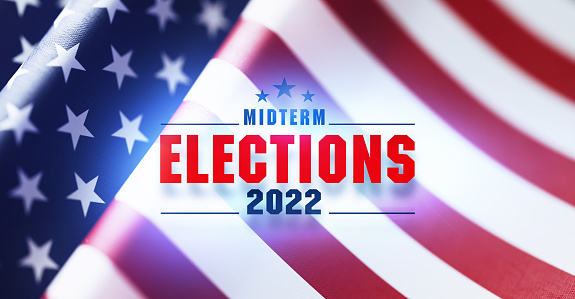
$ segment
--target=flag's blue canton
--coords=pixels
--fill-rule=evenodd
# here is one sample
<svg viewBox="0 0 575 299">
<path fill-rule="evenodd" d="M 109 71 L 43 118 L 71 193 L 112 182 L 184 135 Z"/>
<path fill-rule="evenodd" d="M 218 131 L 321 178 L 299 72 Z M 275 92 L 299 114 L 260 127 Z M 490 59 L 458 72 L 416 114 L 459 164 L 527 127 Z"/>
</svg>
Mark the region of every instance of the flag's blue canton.
<svg viewBox="0 0 575 299">
<path fill-rule="evenodd" d="M 62 0 L 26 1 L 27 0 L 1 0 L 0 6 L 0 88 L 4 86 L 30 53 L 34 45 L 38 43 L 46 33 L 63 7 L 66 1 Z"/>
<path fill-rule="evenodd" d="M 216 2 L 212 1 L 129 0 L 123 1 L 105 0 L 79 1 L 69 3 L 30 56 L 0 94 L 0 298 L 34 298 L 40 295 L 93 225 L 162 130 L 161 123 L 167 122 L 202 69 L 214 53 L 245 5 L 245 1 Z M 5 1 L 12 6 L 24 5 L 24 16 L 34 9 L 42 10 L 26 4 L 40 2 L 35 0 L 15 0 L 18 4 Z M 11 20 L 18 20 L 18 9 L 7 10 L 2 2 L 2 17 L 12 13 Z M 30 36 L 30 43 L 38 42 L 40 36 Z"/>
</svg>

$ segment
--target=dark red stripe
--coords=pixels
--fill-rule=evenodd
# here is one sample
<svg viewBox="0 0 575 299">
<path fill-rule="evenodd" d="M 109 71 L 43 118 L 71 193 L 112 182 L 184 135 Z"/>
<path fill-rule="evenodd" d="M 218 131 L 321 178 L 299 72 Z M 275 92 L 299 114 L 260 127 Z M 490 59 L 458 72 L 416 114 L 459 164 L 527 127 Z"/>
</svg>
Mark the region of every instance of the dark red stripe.
<svg viewBox="0 0 575 299">
<path fill-rule="evenodd" d="M 408 218 L 403 215 L 392 218 L 398 225 L 429 250 L 465 275 L 499 295 L 524 294 L 531 292 L 542 295 L 568 293 L 568 288 L 573 282 L 572 276 L 537 259 L 512 246 L 479 227 L 450 208 L 413 182 L 406 185 L 406 198 L 398 198 L 397 202 L 404 206 L 416 206 L 416 215 Z M 319 85 L 282 41 L 275 34 L 258 24 L 242 20 L 232 34 L 230 39 L 216 56 L 240 68 L 260 88 L 269 86 L 267 81 L 263 84 L 258 81 L 281 75 L 282 70 L 274 67 L 273 61 L 285 61 L 282 65 L 308 85 Z M 285 223 L 271 219 L 264 220 L 254 217 L 245 221 L 284 259 L 296 258 L 303 259 L 306 244 L 310 244 L 312 250 L 326 254 L 331 253 L 331 245 L 324 247 L 321 228 L 301 223 Z M 306 240 L 300 244 L 294 243 L 286 244 L 281 241 L 302 238 L 301 234 Z M 323 105 L 335 105 L 329 95 L 325 94 Z M 393 209 L 386 200 L 382 210 Z M 285 256 L 295 251 L 294 257 Z M 544 273 L 545 277 L 540 277 L 538 273 Z M 321 267 L 314 264 L 308 267 Z M 292 248 L 302 246 L 300 250 Z M 326 237 L 332 237 L 326 232 Z M 331 271 L 326 268 L 321 271 Z"/>
<path fill-rule="evenodd" d="M 326 0 L 326 2 L 370 51 L 425 103 L 465 137 L 508 168 L 541 188 L 572 205 L 575 205 L 575 189 L 571 186 L 575 179 L 575 162 L 528 137 L 493 114 L 437 65 L 395 22 L 389 14 L 371 0 L 360 0 L 353 2 L 338 0 Z"/>
<path fill-rule="evenodd" d="M 327 298 L 405 298 L 373 272 L 311 216 L 303 215 L 278 219 L 276 215 L 259 215 L 245 220 L 252 230 L 293 269 L 323 296 Z"/>
<path fill-rule="evenodd" d="M 403 296 L 373 272 L 311 216 L 303 215 L 279 218 L 275 215 L 258 215 L 256 216 L 243 216 L 244 220 L 282 259 L 323 296 L 330 298 L 398 298 Z M 260 89 L 273 88 L 273 84 L 280 84 L 285 76 L 289 84 L 301 84 L 314 93 L 319 101 L 326 101 L 328 96 L 321 86 L 312 78 L 302 65 L 275 34 L 260 25 L 241 19 L 215 57 L 227 61 L 241 70 Z M 330 106 L 330 112 L 341 111 L 340 107 Z M 275 100 L 276 94 L 270 95 L 271 101 L 285 101 L 285 99 Z M 300 95 L 292 91 L 293 98 Z"/>
<path fill-rule="evenodd" d="M 407 233 L 430 251 L 450 265 L 477 283 L 499 296 L 506 298 L 514 297 L 521 298 L 555 298 L 559 296 L 570 298 L 575 296 L 575 277 L 521 251 L 478 226 L 461 215 L 413 181 L 408 185 L 410 190 L 395 198 L 400 205 L 414 207 L 417 215 L 408 218 L 400 215 L 390 215 L 391 219 Z M 383 210 L 389 210 L 389 200 L 386 205 L 379 207 Z"/>
<path fill-rule="evenodd" d="M 84 243 L 94 247 L 106 254 L 114 263 L 141 292 L 150 298 L 225 298 L 224 294 L 157 228 L 150 221 L 128 206 L 115 200 L 110 205 L 85 240 Z"/>
<path fill-rule="evenodd" d="M 442 0 L 447 4 L 457 13 L 488 42 L 502 53 L 510 60 L 537 79 L 564 95 L 570 100 L 575 102 L 575 85 L 572 80 L 575 76 L 575 63 L 566 56 L 532 34 L 494 3 L 488 0 L 463 1 L 453 0 Z"/>
</svg>

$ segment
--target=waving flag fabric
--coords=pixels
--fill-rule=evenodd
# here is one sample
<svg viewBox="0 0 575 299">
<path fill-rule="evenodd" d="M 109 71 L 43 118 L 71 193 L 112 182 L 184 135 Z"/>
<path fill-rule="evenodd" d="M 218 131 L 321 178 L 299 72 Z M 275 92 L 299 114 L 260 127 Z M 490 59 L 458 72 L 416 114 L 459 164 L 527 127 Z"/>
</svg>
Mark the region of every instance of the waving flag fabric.
<svg viewBox="0 0 575 299">
<path fill-rule="evenodd" d="M 54 268 L 62 268 L 46 291 L 44 298 L 280 298 L 497 298 L 575 298 L 575 186 L 575 139 L 570 137 L 575 128 L 575 99 L 571 82 L 575 76 L 575 42 L 570 28 L 575 28 L 575 4 L 569 1 L 501 0 L 454 1 L 448 0 L 290 0 L 273 1 L 257 0 L 250 3 L 184 99 L 168 123 L 220 124 L 212 126 L 163 126 L 157 110 L 143 111 L 141 135 L 132 135 L 129 143 L 117 129 L 135 121 L 139 113 L 120 110 L 117 101 L 99 135 L 95 125 L 89 134 L 105 136 L 109 154 L 82 157 L 86 173 L 60 166 L 51 178 L 63 181 L 59 211 L 77 212 L 75 221 L 84 220 L 80 203 L 94 193 L 76 193 L 77 186 L 87 186 L 106 203 L 115 198 L 64 266 L 52 249 L 59 241 L 21 235 L 18 270 L 38 267 L 40 275 L 54 275 Z M 315 180 L 303 186 L 297 182 L 298 152 L 290 152 L 290 184 L 275 184 L 276 159 L 266 158 L 269 180 L 257 185 L 262 188 L 300 188 L 322 190 L 321 215 L 250 215 L 246 213 L 246 192 L 254 187 L 238 179 L 235 184 L 160 184 L 160 142 L 151 143 L 162 129 L 162 135 L 198 135 L 203 148 L 211 149 L 210 134 L 234 135 L 237 143 L 244 135 L 271 135 L 338 134 L 344 136 L 378 134 L 387 137 L 403 133 L 416 140 L 416 178 L 407 184 L 382 183 L 353 184 L 349 176 L 338 184 L 328 184 Z M 416 126 L 384 127 L 373 126 L 277 127 L 240 126 L 243 109 L 287 108 L 326 108 L 327 122 L 364 123 L 412 123 Z M 93 137 L 57 132 L 65 122 L 63 107 L 60 122 L 51 130 L 76 155 Z M 113 48 L 99 69 L 104 82 L 138 86 L 128 71 L 122 82 L 105 69 L 113 57 L 126 55 L 128 48 Z M 172 146 L 182 160 L 174 165 L 174 173 L 185 174 L 187 152 L 183 144 Z M 352 215 L 327 213 L 346 211 L 411 211 L 409 215 L 356 214 Z M 95 182 L 98 168 L 108 173 L 106 184 L 114 186 L 104 196 L 97 191 L 105 176 Z M 68 84 L 89 70 L 78 57 L 79 66 L 69 72 Z M 85 218 L 95 220 L 105 207 L 91 202 Z M 34 133 L 30 124 L 22 122 L 23 146 Z M 151 146 L 140 163 L 125 156 L 145 153 L 143 135 Z M 33 184 L 40 167 L 21 167 Z M 198 168 L 211 170 L 211 160 L 202 155 Z M 28 258 L 25 240 L 41 259 Z M 34 200 L 30 216 L 47 201 Z M 205 214 L 164 214 L 179 211 L 205 211 Z M 61 67 L 51 75 L 64 84 Z M 55 59 L 58 48 L 53 49 L 43 65 Z M 16 170 L 12 170 L 12 189 L 18 185 Z M 236 164 L 229 163 L 228 173 L 238 173 Z M 89 106 L 69 112 L 78 117 Z M 23 201 L 5 199 L 21 209 Z M 74 42 L 62 46 L 65 51 L 73 50 Z M 317 164 L 318 152 L 314 150 L 311 161 Z M 235 158 L 238 147 L 229 147 Z M 163 60 L 175 58 L 155 54 Z"/>
<path fill-rule="evenodd" d="M 327 0 L 323 1 L 253 1 L 176 112 L 170 122 L 239 122 L 237 111 L 246 108 L 272 108 L 282 103 L 273 95 L 260 103 L 260 96 L 271 93 L 284 81 L 315 94 L 313 105 L 324 105 L 335 119 L 359 122 L 416 122 L 416 127 L 392 130 L 370 127 L 338 128 L 338 134 L 382 134 L 409 133 L 417 143 L 416 180 L 401 186 L 390 184 L 358 186 L 345 181 L 337 188 L 316 181 L 310 185 L 326 190 L 321 210 L 383 211 L 397 208 L 412 209 L 416 215 L 320 215 L 295 217 L 274 215 L 252 216 L 245 214 L 247 184 L 190 186 L 159 184 L 159 143 L 155 144 L 123 187 L 114 202 L 48 290 L 47 298 L 59 298 L 72 283 L 85 286 L 75 294 L 99 296 L 121 295 L 154 298 L 198 295 L 214 297 L 353 297 L 364 298 L 575 297 L 574 218 L 575 139 L 569 137 L 575 127 L 575 108 L 571 92 L 575 47 L 571 33 L 575 4 L 561 0 L 548 2 L 504 0 L 459 1 L 411 0 L 349 1 Z M 224 126 L 216 129 L 167 127 L 163 134 L 196 134 L 217 132 L 244 136 L 258 131 L 250 127 Z M 238 211 L 238 215 L 160 215 L 165 210 Z M 116 277 L 106 290 L 99 288 L 107 277 Z M 87 274 L 99 268 L 99 280 Z M 306 105 L 300 99 L 293 107 Z"/>
<path fill-rule="evenodd" d="M 0 2 L 0 39 L 3 41 L 0 50 L 0 85 L 4 86 L 30 54 L 36 45 L 42 38 L 53 24 L 57 16 L 68 1 L 63 0 L 47 1 L 29 1 L 4 1 Z"/>
<path fill-rule="evenodd" d="M 11 78 L 0 94 L 0 223 L 0 298 L 38 298 L 73 251 L 83 239 L 161 131 L 157 124 L 169 120 L 195 79 L 215 52 L 245 5 L 245 0 L 229 3 L 210 1 L 71 1 L 56 18 L 54 3 L 50 2 L 15 0 L 1 3 L 2 24 L 1 31 L 3 43 L 1 49 L 2 77 L 10 72 Z M 18 35 L 22 36 L 22 54 L 12 58 Z"/>
</svg>

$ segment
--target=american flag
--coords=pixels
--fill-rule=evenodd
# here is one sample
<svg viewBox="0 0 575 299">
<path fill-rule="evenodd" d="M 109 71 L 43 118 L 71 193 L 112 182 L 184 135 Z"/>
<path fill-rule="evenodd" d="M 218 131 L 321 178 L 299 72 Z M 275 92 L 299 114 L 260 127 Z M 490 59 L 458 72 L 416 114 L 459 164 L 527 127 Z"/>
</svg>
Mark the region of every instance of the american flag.
<svg viewBox="0 0 575 299">
<path fill-rule="evenodd" d="M 0 67 L 2 84 L 7 84 L 0 94 L 0 212 L 0 298 L 36 298 L 42 295 L 46 287 L 87 234 L 162 130 L 157 124 L 169 120 L 192 84 L 219 46 L 244 7 L 247 1 L 175 1 L 171 0 L 131 1 L 106 0 L 70 1 L 58 15 L 60 1 L 16 0 L 0 2 L 1 26 Z"/>
<path fill-rule="evenodd" d="M 69 224 L 98 217 L 105 205 L 90 204 L 85 220 L 78 206 L 63 206 L 74 202 L 76 186 L 113 185 L 119 193 L 109 191 L 105 203 L 115 198 L 64 266 L 65 256 L 47 234 L 41 241 L 23 234 L 1 250 L 17 252 L 13 269 L 3 264 L 2 279 L 33 278 L 30 267 L 47 277 L 61 269 L 44 294 L 46 298 L 129 298 L 222 297 L 241 298 L 312 297 L 373 298 L 481 298 L 498 297 L 575 298 L 575 186 L 575 139 L 570 137 L 575 127 L 575 84 L 575 44 L 571 28 L 575 28 L 575 4 L 567 0 L 538 1 L 534 0 L 355 0 L 252 0 L 172 116 L 170 123 L 238 123 L 243 109 L 304 108 L 325 108 L 328 121 L 355 123 L 383 122 L 394 123 L 413 122 L 416 126 L 396 127 L 356 126 L 307 128 L 296 126 L 256 127 L 248 126 L 160 126 L 169 116 L 159 117 L 156 102 L 142 119 L 153 118 L 143 134 L 151 142 L 157 134 L 199 135 L 202 149 L 199 169 L 210 173 L 210 134 L 234 134 L 237 142 L 242 135 L 299 134 L 380 135 L 385 139 L 403 133 L 416 141 L 416 151 L 409 153 L 416 162 L 416 178 L 409 183 L 353 184 L 349 175 L 339 184 L 323 184 L 314 172 L 312 184 L 297 184 L 297 151 L 290 151 L 290 184 L 275 184 L 275 160 L 266 156 L 269 177 L 258 185 L 244 183 L 236 176 L 235 184 L 160 184 L 158 140 L 148 149 L 136 141 L 131 156 L 139 152 L 142 159 L 125 161 L 127 153 L 110 162 L 95 150 L 68 170 L 45 159 L 61 156 L 62 145 L 48 145 L 58 138 L 71 144 L 69 135 L 57 131 L 65 122 L 64 108 L 60 108 L 61 120 L 50 128 L 39 157 L 27 157 L 28 166 L 10 165 L 12 180 L 4 194 L 18 186 L 18 166 L 32 183 L 47 162 L 53 173 L 43 172 L 42 195 L 53 187 L 61 207 L 52 211 L 54 219 L 76 212 Z M 246 191 L 255 188 L 266 189 L 315 188 L 323 192 L 320 215 L 247 215 Z M 120 122 L 134 121 L 138 113 L 117 115 L 117 101 L 110 101 L 95 119 L 110 126 L 99 135 L 111 136 L 105 148 L 112 148 Z M 413 210 L 415 215 L 334 215 L 326 212 L 349 211 L 375 212 Z M 2 207 L 3 215 L 25 214 L 21 202 L 7 197 Z M 36 92 L 36 97 L 59 87 L 55 82 L 45 87 L 32 80 L 22 93 Z M 161 211 L 220 211 L 240 214 L 210 215 L 165 215 Z M 185 174 L 185 146 L 173 145 L 174 152 L 181 152 L 181 163 L 174 163 L 174 172 Z M 16 157 L 13 137 L 0 136 L 7 157 Z M 31 219 L 40 203 L 37 199 L 25 221 L 49 225 L 52 218 Z M 68 151 L 77 154 L 90 137 L 82 137 Z M 278 85 L 294 85 L 290 97 L 278 93 Z M 92 181 L 98 174 L 94 168 L 107 171 L 109 178 Z M 52 229 L 63 239 L 70 237 L 61 225 Z M 58 49 L 52 48 L 43 65 L 55 59 Z M 0 96 L 7 97 L 19 81 L 15 80 Z M 227 172 L 237 174 L 237 165 L 228 162 Z M 20 227 L 14 222 L 2 224 L 3 230 Z M 20 146 L 26 146 L 31 134 L 26 132 Z M 81 71 L 71 70 L 68 85 Z M 34 130 L 23 121 L 20 132 Z M 75 116 L 90 108 L 71 109 Z M 117 143 L 108 155 L 119 155 Z M 55 188 L 49 180 L 66 181 Z M 305 93 L 314 94 L 313 101 L 305 101 Z M 40 54 L 45 37 L 34 52 Z M 135 79 L 126 74 L 124 85 Z M 146 47 L 159 44 L 146 39 Z M 83 193 L 76 199 L 92 198 Z M 99 70 L 112 60 L 110 55 Z M 236 158 L 238 149 L 229 147 Z M 134 107 L 146 104 L 135 100 Z M 311 159 L 317 163 L 317 150 Z"/>
</svg>

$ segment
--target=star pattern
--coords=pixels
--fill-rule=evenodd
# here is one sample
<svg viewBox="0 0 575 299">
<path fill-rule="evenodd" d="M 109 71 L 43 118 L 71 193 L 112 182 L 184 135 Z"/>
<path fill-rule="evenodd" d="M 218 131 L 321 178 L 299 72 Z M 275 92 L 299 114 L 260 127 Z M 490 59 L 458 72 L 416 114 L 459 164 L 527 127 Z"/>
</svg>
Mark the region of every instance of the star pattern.
<svg viewBox="0 0 575 299">
<path fill-rule="evenodd" d="M 6 105 L 6 109 L 8 117 L 1 122 L 0 123 L 0 131 L 10 130 L 14 132 L 15 139 L 17 145 L 21 144 L 25 133 L 28 132 L 34 133 L 38 133 L 39 131 L 36 126 L 32 123 L 30 119 L 30 115 L 33 109 L 33 104 L 29 104 L 22 108 L 23 109 L 19 109 L 13 104 L 9 102 Z"/>
<path fill-rule="evenodd" d="M 78 43 L 72 47 L 68 50 L 65 50 L 61 45 L 55 44 L 57 52 L 57 57 L 48 63 L 47 66 L 61 67 L 64 75 L 65 82 L 67 82 L 69 76 L 72 69 L 76 69 L 84 71 L 86 70 L 84 68 L 76 59 L 77 52 L 80 44 Z"/>
<path fill-rule="evenodd" d="M 129 9 L 119 0 L 99 0 L 99 1 L 95 3 L 92 7 L 97 8 L 105 8 L 107 11 L 109 18 L 110 24 L 112 23 L 115 15 L 117 11 L 125 12 L 126 13 L 130 13 Z"/>
<path fill-rule="evenodd" d="M 208 1 L 200 4 L 195 1 L 156 0 L 152 1 L 92 0 L 86 5 L 79 1 L 6 0 L 8 19 L 18 21 L 5 28 L 2 72 L 7 86 L 0 95 L 0 137 L 5 138 L 0 154 L 0 178 L 0 193 L 6 197 L 6 209 L 2 208 L 0 217 L 15 224 L 8 233 L 0 236 L 0 244 L 21 244 L 10 247 L 16 254 L 4 255 L 0 267 L 0 297 L 39 298 L 60 266 L 54 261 L 64 261 L 94 224 L 105 206 L 126 178 L 159 132 L 147 128 L 159 120 L 168 118 L 173 111 L 165 107 L 175 107 L 190 86 L 197 76 L 196 67 L 207 63 L 219 45 L 221 35 L 239 15 L 247 0 L 240 0 L 227 7 L 221 2 Z M 106 160 L 127 162 L 102 167 Z M 149 44 L 141 43 L 143 36 Z M 119 110 L 121 127 L 117 120 Z M 124 145 L 129 152 L 125 156 Z"/>
<path fill-rule="evenodd" d="M 258 102 L 262 101 L 262 100 L 266 102 L 267 102 L 267 101 L 266 97 L 270 95 L 269 94 L 265 94 L 263 90 L 264 89 L 262 89 L 260 94 L 256 94 L 254 95 L 258 96 Z"/>
<path fill-rule="evenodd" d="M 59 128 L 58 127 L 58 132 L 69 133 L 71 137 L 74 151 L 75 150 L 80 137 L 80 136 L 84 136 L 93 138 L 94 137 L 89 130 L 85 127 L 85 123 L 87 115 L 89 110 L 85 111 L 79 115 L 75 115 L 71 109 L 66 105 L 66 110 L 67 114 L 68 122 Z"/>
<path fill-rule="evenodd" d="M 19 185 L 11 190 L 10 194 L 13 198 L 17 198 L 23 201 L 25 215 L 29 215 L 33 205 L 34 201 L 46 202 L 47 200 L 46 196 L 39 190 L 39 184 L 42 177 L 42 171 L 31 177 L 27 176 L 23 169 L 18 168 L 17 172 L 19 180 Z"/>
<path fill-rule="evenodd" d="M 206 27 L 208 36 L 211 39 L 215 39 L 219 30 L 226 30 L 229 25 L 229 20 L 224 16 L 225 5 L 221 2 L 201 1 L 202 8 L 202 12 L 197 16 L 198 23 L 203 25 Z"/>
<path fill-rule="evenodd" d="M 46 270 L 56 270 L 60 267 L 50 257 L 50 253 L 53 242 L 50 240 L 43 244 L 44 245 L 38 246 L 29 236 L 27 239 L 28 250 L 29 254 L 20 260 L 20 266 L 32 268 L 34 275 L 34 279 L 38 285 L 42 280 L 43 274 Z"/>
<path fill-rule="evenodd" d="M 133 51 L 128 51 L 125 55 L 120 55 L 115 48 L 111 46 L 113 58 L 114 61 L 103 69 L 103 70 L 115 73 L 117 79 L 118 87 L 120 90 L 124 77 L 126 76 L 134 78 L 138 78 L 136 74 L 131 68 L 129 64 Z"/>
<path fill-rule="evenodd" d="M 288 85 L 285 78 L 284 77 L 282 84 L 280 85 L 272 85 L 275 87 L 279 90 L 277 98 L 278 98 L 282 95 L 285 94 L 289 96 L 291 98 L 290 88 L 291 89 L 296 86 L 294 85 Z"/>
<path fill-rule="evenodd" d="M 156 78 L 166 80 L 169 88 L 170 94 L 174 94 L 176 90 L 177 85 L 180 83 L 185 85 L 189 84 L 190 79 L 183 71 L 183 67 L 185 60 L 183 56 L 181 56 L 174 60 L 172 60 L 164 53 L 162 53 L 162 59 L 163 67 L 160 71 L 156 73 Z"/>
<path fill-rule="evenodd" d="M 40 1 L 38 0 L 4 0 L 7 1 L 14 2 L 16 6 L 19 17 L 22 17 L 24 14 L 27 7 L 28 6 L 30 6 L 38 8 L 40 7 Z"/>
<path fill-rule="evenodd" d="M 173 9 L 173 0 L 155 0 L 155 4 L 147 10 L 147 14 L 157 17 L 158 21 L 159 27 L 160 32 L 164 32 L 168 21 L 177 22 L 179 21 L 179 17 Z"/>
<path fill-rule="evenodd" d="M 66 197 L 67 199 L 80 201 L 82 208 L 84 217 L 86 217 L 89 207 L 91 203 L 97 203 L 106 204 L 95 192 L 95 188 L 98 180 L 98 176 L 86 183 L 82 179 L 76 172 L 75 174 L 76 184 L 78 189 Z"/>
<path fill-rule="evenodd" d="M 126 142 L 129 154 L 131 154 L 132 149 L 135 141 L 139 141 L 148 142 L 148 140 L 145 136 L 139 129 L 140 124 L 142 119 L 142 115 L 140 115 L 131 121 L 120 111 L 121 122 L 123 127 L 111 135 L 115 137 L 124 138 Z"/>
<path fill-rule="evenodd" d="M 308 89 L 306 94 L 301 94 L 304 98 L 304 102 L 310 100 L 308 101 L 313 102 L 312 97 L 316 94 L 310 94 L 309 90 Z"/>
<path fill-rule="evenodd" d="M 31 44 L 25 37 L 21 35 L 20 38 L 20 42 L 22 50 L 22 52 L 16 56 L 13 57 L 12 61 L 15 63 L 21 64 L 29 57 L 33 50 L 36 45 L 37 44 Z"/>
</svg>

